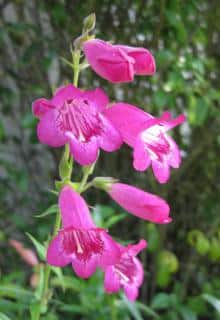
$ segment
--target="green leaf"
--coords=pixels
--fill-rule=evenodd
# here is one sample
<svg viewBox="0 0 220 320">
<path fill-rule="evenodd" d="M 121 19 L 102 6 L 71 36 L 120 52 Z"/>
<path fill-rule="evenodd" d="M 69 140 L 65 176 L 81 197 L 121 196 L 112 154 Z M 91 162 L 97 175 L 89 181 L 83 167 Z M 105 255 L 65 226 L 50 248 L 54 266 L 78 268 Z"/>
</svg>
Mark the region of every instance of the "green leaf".
<svg viewBox="0 0 220 320">
<path fill-rule="evenodd" d="M 12 319 L 7 316 L 7 315 L 0 312 L 0 320 L 10 320 Z"/>
<path fill-rule="evenodd" d="M 39 303 L 35 302 L 31 304 L 30 307 L 31 320 L 37 320 L 38 318 L 39 313 L 40 315 L 40 307 L 41 307 Z"/>
<path fill-rule="evenodd" d="M 37 240 L 30 234 L 28 233 L 26 233 L 27 235 L 34 245 L 41 260 L 42 259 L 44 261 L 45 261 L 46 255 L 46 248 Z"/>
<path fill-rule="evenodd" d="M 220 259 L 220 241 L 216 238 L 215 237 L 211 239 L 210 243 L 209 256 L 212 261 L 216 261 Z"/>
<path fill-rule="evenodd" d="M 23 302 L 18 301 L 18 300 L 14 302 L 10 301 L 11 300 L 1 298 L 0 301 L 0 310 L 4 312 L 10 311 L 9 312 L 15 311 L 16 312 L 20 311 L 21 312 L 26 309 L 28 309 L 28 305 L 27 301 Z"/>
<path fill-rule="evenodd" d="M 41 297 L 43 292 L 44 287 L 45 273 L 45 265 L 41 264 L 43 265 L 40 265 L 39 272 L 39 279 L 37 289 L 35 292 L 35 297 L 38 299 L 36 300 L 40 300 Z M 33 303 L 33 310 L 35 310 L 35 307 Z"/>
<path fill-rule="evenodd" d="M 162 109 L 167 103 L 168 99 L 168 94 L 161 90 L 157 90 L 159 91 L 155 91 L 153 98 L 154 103 L 155 105 L 158 109 Z"/>
<path fill-rule="evenodd" d="M 163 265 L 161 265 L 161 268 L 157 271 L 157 275 L 156 282 L 159 287 L 164 288 L 170 283 L 171 279 L 171 274 L 167 268 L 163 268 Z"/>
<path fill-rule="evenodd" d="M 105 228 L 109 228 L 125 218 L 126 216 L 126 214 L 124 213 L 116 215 L 115 215 L 109 218 L 104 224 Z"/>
<path fill-rule="evenodd" d="M 159 317 L 159 315 L 149 307 L 140 302 L 136 301 L 138 302 L 135 303 L 138 308 L 144 313 L 149 316 L 153 316 L 151 317 L 158 319 Z"/>
<path fill-rule="evenodd" d="M 55 213 L 59 210 L 57 209 L 59 209 L 57 204 L 54 204 L 52 205 L 48 208 L 42 213 L 38 215 L 35 215 L 36 218 L 42 218 Z"/>
<path fill-rule="evenodd" d="M 71 289 L 77 292 L 83 291 L 85 288 L 85 283 L 81 281 L 80 280 L 80 279 L 75 278 L 71 276 L 62 276 L 62 281 L 60 277 L 54 278 L 51 281 L 54 287 L 59 287 L 67 289 Z"/>
<path fill-rule="evenodd" d="M 73 160 L 72 156 L 69 160 L 70 153 L 69 152 L 69 147 L 66 143 L 65 148 L 62 157 L 60 161 L 59 168 L 59 174 L 62 181 L 68 179 L 66 180 L 70 180 L 71 179 L 73 164 Z"/>
<path fill-rule="evenodd" d="M 188 308 L 184 306 L 180 306 L 178 309 L 179 314 L 180 314 L 182 319 L 185 320 L 197 320 L 197 317 L 195 313 Z"/>
<path fill-rule="evenodd" d="M 9 284 L 6 286 L 0 286 L 0 296 L 5 297 L 12 298 L 17 300 L 26 301 L 30 300 L 33 296 L 32 292 L 31 292 L 20 287 L 16 285 Z"/>
<path fill-rule="evenodd" d="M 29 112 L 25 114 L 21 121 L 21 124 L 22 128 L 28 129 L 30 128 L 34 128 L 36 125 L 37 121 L 36 119 L 31 112 Z"/>
<path fill-rule="evenodd" d="M 203 294 L 202 296 L 204 299 L 205 300 L 213 306 L 220 315 L 220 299 L 217 298 L 209 294 Z"/>
<path fill-rule="evenodd" d="M 168 272 L 173 273 L 177 272 L 177 271 L 179 267 L 179 263 L 177 258 L 174 253 L 171 252 L 167 250 L 163 250 L 159 253 L 158 258 L 158 263 L 159 269 L 166 269 Z"/>
<path fill-rule="evenodd" d="M 168 294 L 164 293 L 161 292 L 154 296 L 154 297 L 151 304 L 151 308 L 159 310 L 171 308 L 169 307 L 176 305 L 177 303 L 176 295 L 172 294 Z"/>
<path fill-rule="evenodd" d="M 202 125 L 205 121 L 208 115 L 209 109 L 209 101 L 207 101 L 207 99 L 203 97 L 196 98 L 195 96 L 190 96 L 189 99 L 189 120 L 192 125 L 198 126 Z"/>
<path fill-rule="evenodd" d="M 157 226 L 151 223 L 149 223 L 146 228 L 147 232 L 148 246 L 148 251 L 150 252 L 154 252 L 159 248 L 160 242 L 160 234 L 158 230 Z"/>
<path fill-rule="evenodd" d="M 188 233 L 187 238 L 188 243 L 196 249 L 199 254 L 203 256 L 207 254 L 208 253 L 210 248 L 210 244 L 209 240 L 205 237 L 204 233 L 203 233 L 199 230 L 193 229 L 195 230 L 192 230 Z"/>
<path fill-rule="evenodd" d="M 136 320 L 144 320 L 141 315 L 141 314 L 138 309 L 136 304 L 134 303 L 130 303 L 124 295 L 123 296 L 123 301 L 129 311 L 134 318 Z"/>
<path fill-rule="evenodd" d="M 51 267 L 52 272 L 56 275 L 60 282 L 62 286 L 63 291 L 65 289 L 64 284 L 62 269 L 58 267 Z"/>
</svg>

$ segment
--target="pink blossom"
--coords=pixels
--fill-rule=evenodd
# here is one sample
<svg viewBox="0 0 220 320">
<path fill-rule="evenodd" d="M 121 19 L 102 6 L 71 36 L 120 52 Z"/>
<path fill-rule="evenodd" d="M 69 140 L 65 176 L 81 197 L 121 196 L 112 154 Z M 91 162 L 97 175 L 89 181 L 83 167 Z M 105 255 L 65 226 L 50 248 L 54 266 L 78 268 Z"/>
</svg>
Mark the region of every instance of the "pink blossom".
<svg viewBox="0 0 220 320">
<path fill-rule="evenodd" d="M 126 82 L 133 81 L 134 75 L 152 75 L 155 73 L 156 69 L 154 57 L 152 55 L 148 50 L 144 48 L 140 48 L 132 47 L 121 45 L 113 45 L 107 42 L 97 39 L 93 39 L 85 42 L 83 48 L 85 55 L 89 63 L 96 73 L 102 77 L 114 83 L 122 82 Z"/>
<path fill-rule="evenodd" d="M 143 281 L 144 273 L 142 265 L 138 258 L 135 256 L 148 245 L 145 240 L 141 240 L 138 244 L 134 245 L 129 245 L 126 247 L 119 245 L 120 251 L 120 257 L 119 261 L 115 264 L 110 266 L 105 267 L 105 274 L 104 285 L 106 293 L 111 293 L 118 292 L 122 287 L 126 295 L 129 300 L 133 301 L 137 299 L 138 295 L 138 291 Z"/>
<path fill-rule="evenodd" d="M 59 207 L 61 212 L 62 222 L 62 228 L 51 242 L 49 245 L 47 253 L 47 261 L 50 265 L 62 267 L 72 262 L 72 266 L 75 272 L 79 277 L 86 278 L 90 277 L 95 271 L 98 266 L 103 267 L 110 264 L 114 264 L 118 259 L 120 253 L 117 245 L 104 229 L 97 228 L 92 220 L 87 206 L 83 198 L 69 186 L 65 186 L 62 190 L 59 197 Z"/>
<path fill-rule="evenodd" d="M 126 143 L 134 149 L 133 154 L 133 165 L 136 170 L 143 171 L 147 169 L 151 164 L 152 166 L 153 172 L 157 180 L 161 183 L 166 183 L 170 176 L 170 167 L 175 168 L 179 167 L 181 162 L 181 158 L 179 149 L 175 142 L 166 132 L 185 121 L 185 116 L 181 114 L 175 119 L 171 119 L 171 116 L 169 112 L 164 112 L 161 118 L 156 118 L 140 109 L 132 105 L 124 103 L 117 103 L 105 111 L 105 115 L 115 126 L 120 132 L 125 143 Z"/>
<path fill-rule="evenodd" d="M 173 220 L 169 216 L 170 209 L 168 204 L 164 200 L 157 196 L 153 194 L 145 192 L 142 190 L 132 186 L 126 184 L 118 183 L 113 183 L 107 190 L 112 199 L 117 202 L 120 206 L 129 212 L 138 217 L 145 220 L 148 220 L 155 223 L 163 224 L 171 222 Z"/>
<path fill-rule="evenodd" d="M 25 248 L 23 244 L 23 243 L 20 242 L 14 239 L 10 239 L 9 242 L 11 246 L 15 249 L 23 260 L 29 265 L 33 267 L 39 264 L 38 258 L 37 257 L 34 251 L 30 249 Z"/>
<path fill-rule="evenodd" d="M 53 147 L 60 147 L 67 143 L 70 145 L 70 150 L 75 160 L 82 165 L 89 165 L 97 159 L 99 147 L 108 152 L 114 151 L 121 146 L 122 140 L 118 131 L 108 119 L 104 116 L 103 112 L 109 101 L 103 90 L 99 89 L 88 91 L 82 91 L 70 84 L 66 86 L 59 88 L 52 99 L 48 100 L 43 98 L 38 99 L 34 102 L 32 107 L 34 115 L 40 119 L 37 129 L 37 132 L 40 142 Z"/>
</svg>

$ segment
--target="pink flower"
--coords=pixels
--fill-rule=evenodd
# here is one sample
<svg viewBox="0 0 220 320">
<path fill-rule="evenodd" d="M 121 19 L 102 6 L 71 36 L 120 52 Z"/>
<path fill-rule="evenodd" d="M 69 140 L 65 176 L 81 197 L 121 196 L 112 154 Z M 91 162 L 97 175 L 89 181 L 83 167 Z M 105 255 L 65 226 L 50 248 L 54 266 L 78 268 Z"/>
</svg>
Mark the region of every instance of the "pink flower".
<svg viewBox="0 0 220 320">
<path fill-rule="evenodd" d="M 72 262 L 72 266 L 75 272 L 79 277 L 86 278 L 90 277 L 95 271 L 98 266 L 103 267 L 110 264 L 114 264 L 118 259 L 120 253 L 117 245 L 104 229 L 97 228 L 92 220 L 87 206 L 83 198 L 69 186 L 65 186 L 62 190 L 59 197 L 59 207 L 61 212 L 62 222 L 62 228 L 51 242 L 49 245 L 47 253 L 47 261 L 50 265 L 62 267 Z"/>
<path fill-rule="evenodd" d="M 39 264 L 38 258 L 37 257 L 34 251 L 30 249 L 25 248 L 23 244 L 23 243 L 20 242 L 14 239 L 10 239 L 9 242 L 11 246 L 15 249 L 23 260 L 29 265 L 33 267 Z"/>
<path fill-rule="evenodd" d="M 53 147 L 60 147 L 69 142 L 71 152 L 75 160 L 82 165 L 88 165 L 94 162 L 97 158 L 99 148 L 109 152 L 116 150 L 121 146 L 122 140 L 119 133 L 113 125 L 102 113 L 108 104 L 108 98 L 103 91 L 99 89 L 88 91 L 82 91 L 70 84 L 66 86 L 59 88 L 55 93 L 54 97 L 49 100 L 42 98 L 35 101 L 32 106 L 34 115 L 40 119 L 37 129 L 37 132 L 40 142 Z"/>
<path fill-rule="evenodd" d="M 139 260 L 135 256 L 148 245 L 145 240 L 141 240 L 138 244 L 134 245 L 129 245 L 126 247 L 119 245 L 120 251 L 121 252 L 119 261 L 115 264 L 105 268 L 105 274 L 104 285 L 106 293 L 111 293 L 118 292 L 122 287 L 126 295 L 129 300 L 133 301 L 137 299 L 139 287 L 140 287 L 143 281 L 144 275 L 143 267 Z"/>
<path fill-rule="evenodd" d="M 143 171 L 147 169 L 151 164 L 152 166 L 153 172 L 157 180 L 161 183 L 165 183 L 168 181 L 170 174 L 170 167 L 177 168 L 180 166 L 181 160 L 180 152 L 175 142 L 166 132 L 185 121 L 185 115 L 180 115 L 175 119 L 171 119 L 171 116 L 169 112 L 165 112 L 160 119 L 156 118 L 140 109 L 134 106 L 124 103 L 117 103 L 105 111 L 105 115 L 115 126 L 120 132 L 125 143 L 126 143 L 134 149 L 133 156 L 133 165 L 136 170 Z"/>
<path fill-rule="evenodd" d="M 108 193 L 114 201 L 115 201 L 123 208 L 134 215 L 142 219 L 151 221 L 155 223 L 164 224 L 171 222 L 173 220 L 169 216 L 170 209 L 168 204 L 164 200 L 157 196 L 153 194 L 145 192 L 142 190 L 132 186 L 126 184 L 118 183 L 113 183 L 107 190 Z"/>
<path fill-rule="evenodd" d="M 134 75 L 152 75 L 155 73 L 156 69 L 154 57 L 152 55 L 147 49 L 142 48 L 138 48 L 121 45 L 113 45 L 107 42 L 97 39 L 92 39 L 84 42 L 83 49 L 86 57 L 89 63 L 96 73 L 102 77 L 114 83 L 121 82 L 126 82 L 133 81 Z"/>
</svg>

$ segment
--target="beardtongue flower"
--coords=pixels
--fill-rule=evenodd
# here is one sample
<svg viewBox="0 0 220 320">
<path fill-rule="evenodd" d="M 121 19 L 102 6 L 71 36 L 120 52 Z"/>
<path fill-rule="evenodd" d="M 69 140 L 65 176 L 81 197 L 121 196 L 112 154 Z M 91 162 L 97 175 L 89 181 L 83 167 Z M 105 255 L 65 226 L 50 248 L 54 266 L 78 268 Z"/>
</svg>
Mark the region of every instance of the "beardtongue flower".
<svg viewBox="0 0 220 320">
<path fill-rule="evenodd" d="M 135 256 L 148 245 L 145 240 L 141 240 L 138 244 L 134 245 L 129 245 L 125 247 L 118 244 L 120 251 L 120 257 L 116 264 L 109 266 L 105 267 L 104 271 L 105 273 L 104 285 L 106 293 L 113 293 L 118 292 L 122 287 L 126 295 L 129 300 L 132 301 L 136 300 L 138 296 L 138 291 L 143 281 L 144 273 L 142 265 L 138 258 Z"/>
<path fill-rule="evenodd" d="M 40 142 L 53 147 L 60 147 L 67 143 L 69 144 L 71 153 L 76 161 L 82 165 L 89 165 L 97 159 L 99 147 L 108 152 L 116 151 L 122 144 L 122 139 L 118 131 L 108 119 L 102 114 L 108 103 L 108 98 L 103 91 L 99 89 L 88 91 L 82 91 L 70 84 L 66 86 L 59 88 L 52 99 L 48 100 L 43 98 L 38 99 L 33 103 L 32 107 L 34 115 L 40 119 L 37 129 L 37 132 Z"/>
<path fill-rule="evenodd" d="M 75 272 L 79 277 L 86 278 L 90 277 L 95 271 L 97 267 L 104 267 L 107 265 L 116 263 L 119 257 L 120 251 L 116 243 L 107 233 L 104 229 L 97 228 L 92 220 L 87 206 L 83 198 L 69 186 L 65 186 L 62 190 L 59 197 L 59 207 L 61 212 L 62 222 L 62 228 L 51 242 L 49 245 L 47 253 L 47 261 L 50 265 L 62 267 L 72 263 L 72 266 Z"/>
<path fill-rule="evenodd" d="M 34 251 L 30 249 L 25 248 L 23 244 L 23 243 L 20 242 L 14 239 L 10 239 L 9 242 L 11 246 L 15 249 L 23 260 L 29 265 L 33 267 L 39 264 L 38 258 L 37 257 Z"/>
<path fill-rule="evenodd" d="M 159 197 L 153 194 L 144 191 L 133 186 L 116 182 L 111 178 L 102 178 L 96 177 L 93 182 L 96 187 L 103 189 L 110 195 L 110 197 L 124 209 L 130 213 L 142 219 L 150 221 L 154 223 L 162 224 L 166 224 L 172 221 L 171 217 L 169 215 L 170 210 L 169 206 L 166 201 Z"/>
<path fill-rule="evenodd" d="M 170 176 L 170 167 L 177 168 L 180 166 L 181 158 L 179 149 L 175 142 L 166 132 L 185 121 L 185 115 L 179 115 L 176 119 L 171 119 L 171 116 L 169 112 L 164 112 L 161 118 L 156 118 L 151 115 L 132 105 L 124 103 L 117 103 L 105 111 L 105 115 L 115 126 L 120 132 L 125 143 L 134 149 L 133 154 L 133 165 L 136 170 L 143 171 L 147 169 L 151 164 L 152 166 L 153 172 L 157 180 L 161 183 L 166 183 Z"/>
<path fill-rule="evenodd" d="M 84 53 L 88 61 L 92 68 L 97 74 L 105 79 L 114 83 L 124 82 L 128 82 L 132 81 L 135 75 L 152 75 L 155 73 L 156 69 L 154 57 L 152 55 L 147 49 L 143 48 L 133 47 L 121 45 L 113 45 L 107 42 L 97 39 L 92 39 L 84 42 L 83 47 Z"/>
</svg>

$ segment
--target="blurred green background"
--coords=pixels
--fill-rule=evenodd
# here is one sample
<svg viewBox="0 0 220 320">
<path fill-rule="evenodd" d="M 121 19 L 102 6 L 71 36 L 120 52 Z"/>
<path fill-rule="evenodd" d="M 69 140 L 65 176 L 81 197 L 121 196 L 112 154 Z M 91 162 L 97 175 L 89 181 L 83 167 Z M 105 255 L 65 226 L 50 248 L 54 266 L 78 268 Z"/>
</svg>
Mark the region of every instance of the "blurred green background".
<svg viewBox="0 0 220 320">
<path fill-rule="evenodd" d="M 164 197 L 170 203 L 173 222 L 166 226 L 153 225 L 126 214 L 124 219 L 120 221 L 122 210 L 103 193 L 92 190 L 85 195 L 94 209 L 94 215 L 100 226 L 108 227 L 116 239 L 137 241 L 141 236 L 149 241 L 149 249 L 140 256 L 145 267 L 145 279 L 138 302 L 134 304 L 128 303 L 122 294 L 109 296 L 103 294 L 102 276 L 100 272 L 86 282 L 76 279 L 69 266 L 65 269 L 63 279 L 54 274 L 52 280 L 55 290 L 49 310 L 42 319 L 48 320 L 67 319 L 115 319 L 210 320 L 220 319 L 220 237 L 219 194 L 220 134 L 219 130 L 220 118 L 219 104 L 220 96 L 219 81 L 220 59 L 220 1 L 192 0 L 187 1 L 173 0 L 102 0 L 43 1 L 31 0 L 1 0 L 0 5 L 0 50 L 1 54 L 0 79 L 0 270 L 0 320 L 28 319 L 28 306 L 32 298 L 32 290 L 29 283 L 31 273 L 38 273 L 25 264 L 7 241 L 12 238 L 22 241 L 26 247 L 34 247 L 24 232 L 29 232 L 42 242 L 46 240 L 53 224 L 54 214 L 38 220 L 35 216 L 56 202 L 56 197 L 49 191 L 58 175 L 57 165 L 62 152 L 39 144 L 36 135 L 36 121 L 31 112 L 31 102 L 41 96 L 50 97 L 54 88 L 72 79 L 71 70 L 62 63 L 60 57 L 70 58 L 69 45 L 81 32 L 83 18 L 92 12 L 96 12 L 97 20 L 96 36 L 105 40 L 149 48 L 156 57 L 157 73 L 152 77 L 137 77 L 132 84 L 111 85 L 88 69 L 81 74 L 80 87 L 91 88 L 99 86 L 104 88 L 112 100 L 126 101 L 159 116 L 164 110 L 171 110 L 173 116 L 183 112 L 187 115 L 187 123 L 174 130 L 173 136 L 181 147 L 183 158 L 181 169 L 172 172 L 172 177 L 167 185 L 158 185 L 149 169 L 146 173 L 135 172 L 132 167 L 131 150 L 125 146 L 118 153 L 101 155 L 95 174 L 120 178 L 123 182 L 133 184 Z M 75 165 L 74 176 L 80 178 L 79 168 Z M 120 218 L 111 220 L 112 215 Z"/>
</svg>

